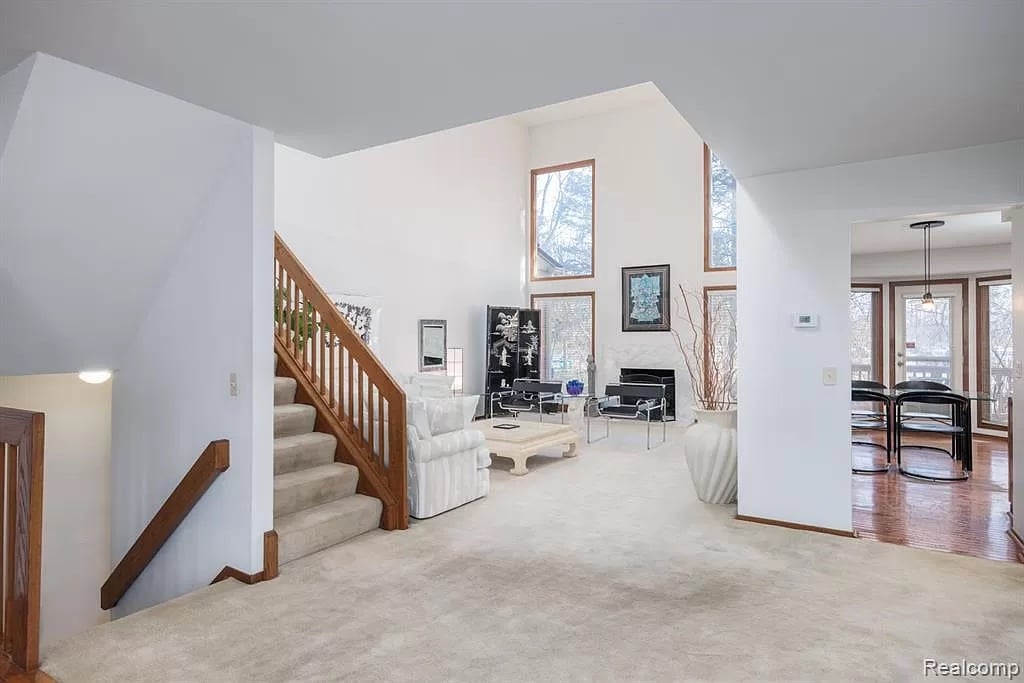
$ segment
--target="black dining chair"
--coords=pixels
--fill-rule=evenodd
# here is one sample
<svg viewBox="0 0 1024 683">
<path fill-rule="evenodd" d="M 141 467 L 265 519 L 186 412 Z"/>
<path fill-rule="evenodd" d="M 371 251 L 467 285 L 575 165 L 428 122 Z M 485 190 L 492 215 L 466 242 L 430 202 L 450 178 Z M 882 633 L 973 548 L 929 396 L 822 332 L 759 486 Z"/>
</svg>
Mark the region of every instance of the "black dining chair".
<svg viewBox="0 0 1024 683">
<path fill-rule="evenodd" d="M 851 398 L 853 404 L 870 404 L 871 408 L 851 408 L 851 427 L 852 431 L 885 431 L 885 445 L 871 441 L 853 440 L 851 444 L 881 449 L 885 450 L 885 465 L 880 467 L 852 467 L 852 471 L 857 474 L 877 474 L 889 472 L 892 454 L 890 404 L 885 385 L 879 382 L 867 380 L 853 380 Z M 884 407 L 880 410 L 876 408 L 879 404 Z"/>
<path fill-rule="evenodd" d="M 951 388 L 943 383 L 930 380 L 908 380 L 894 384 L 894 389 L 898 391 L 920 390 L 933 391 L 951 391 Z M 905 411 L 905 417 L 912 418 L 950 423 L 952 418 L 951 414 L 943 412 L 930 412 L 926 410 L 920 410 L 921 406 L 917 406 L 918 410 L 912 411 Z"/>
<path fill-rule="evenodd" d="M 898 470 L 903 475 L 913 478 L 936 482 L 963 481 L 969 479 L 970 463 L 970 418 L 969 399 L 965 396 L 951 392 L 934 390 L 908 390 L 898 395 L 894 403 L 894 436 Z M 960 472 L 948 476 L 904 467 L 902 456 L 904 432 L 948 435 L 951 440 L 950 450 L 937 446 L 917 444 L 906 445 L 911 448 L 935 451 L 946 454 L 955 462 L 960 462 Z M 949 417 L 939 414 L 943 419 L 921 419 L 920 412 L 903 410 L 909 404 L 931 406 L 944 406 L 949 408 Z"/>
</svg>

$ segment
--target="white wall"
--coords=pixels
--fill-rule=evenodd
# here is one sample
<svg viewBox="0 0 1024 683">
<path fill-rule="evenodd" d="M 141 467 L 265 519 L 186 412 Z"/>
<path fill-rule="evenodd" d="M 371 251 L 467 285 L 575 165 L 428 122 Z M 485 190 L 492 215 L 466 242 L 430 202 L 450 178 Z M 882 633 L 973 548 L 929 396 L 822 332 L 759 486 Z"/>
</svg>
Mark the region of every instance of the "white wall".
<svg viewBox="0 0 1024 683">
<path fill-rule="evenodd" d="M 0 375 L 73 372 L 92 367 L 115 368 L 128 338 L 123 331 L 142 316 L 153 293 L 164 279 L 205 201 L 239 152 L 251 139 L 252 127 L 177 99 L 41 53 L 26 63 L 32 67 L 0 163 L 0 319 L 18 322 L 0 326 Z M 24 65 L 3 80 L 22 77 Z M 17 97 L 4 86 L 2 96 Z M 32 328 L 32 335 L 15 332 Z"/>
<path fill-rule="evenodd" d="M 418 372 L 417 321 L 423 317 L 448 320 L 448 347 L 464 347 L 465 392 L 482 392 L 486 305 L 521 305 L 524 300 L 524 255 L 522 247 L 526 214 L 523 179 L 528 176 L 525 128 L 511 120 L 502 118 L 324 160 L 280 145 L 276 149 L 276 226 L 279 233 L 327 292 L 383 297 L 378 354 L 397 379 Z"/>
<path fill-rule="evenodd" d="M 685 419 L 690 393 L 682 358 L 669 332 L 623 332 L 621 328 L 621 267 L 670 263 L 673 298 L 681 285 L 698 293 L 705 280 L 703 269 L 703 141 L 669 102 L 661 100 L 604 113 L 532 127 L 529 132 L 530 168 L 535 168 L 595 158 L 595 278 L 549 282 L 530 282 L 530 293 L 595 291 L 597 380 L 599 387 L 618 378 L 617 369 L 627 366 L 674 368 L 677 376 L 677 403 L 680 419 Z"/>
<path fill-rule="evenodd" d="M 75 374 L 0 377 L 0 406 L 45 413 L 40 647 L 43 654 L 53 645 L 63 639 L 109 619 L 109 614 L 99 607 L 99 590 L 109 571 L 110 529 L 110 486 L 111 384 L 89 385 L 79 380 Z"/>
<path fill-rule="evenodd" d="M 1011 261 L 1009 244 L 940 249 L 932 250 L 932 273 L 937 277 L 1010 271 Z M 923 275 L 922 251 L 912 251 L 857 254 L 852 257 L 852 276 L 854 280 L 905 279 L 920 279 Z M 857 230 L 857 226 L 853 226 L 853 230 Z"/>
<path fill-rule="evenodd" d="M 852 527 L 848 412 L 849 358 L 848 294 L 850 279 L 850 230 L 852 222 L 934 212 L 959 212 L 990 209 L 1024 202 L 1024 141 L 998 144 L 789 173 L 741 179 L 738 190 L 739 260 L 738 337 L 743 370 L 739 375 L 739 513 L 849 531 Z M 790 316 L 797 312 L 819 313 L 819 329 L 793 329 Z M 836 367 L 838 381 L 833 387 L 821 384 L 823 367 Z"/>
<path fill-rule="evenodd" d="M 1019 207 L 1005 213 L 1004 220 L 1011 220 L 1011 233 L 1013 238 L 1011 259 L 1013 264 L 1014 282 L 1013 293 L 1014 327 L 1014 348 L 1015 367 L 1014 391 L 1021 383 L 1021 359 L 1024 359 L 1024 333 L 1016 332 L 1024 329 L 1024 280 L 1019 274 L 1024 275 L 1024 208 Z M 1013 527 L 1020 536 L 1024 538 L 1024 477 L 1021 473 L 1024 469 L 1024 426 L 1024 397 L 1015 392 L 1016 397 L 1013 410 L 1013 420 L 1017 436 L 1013 441 L 1013 452 L 1011 456 L 1015 465 L 1015 483 L 1012 502 Z"/>
<path fill-rule="evenodd" d="M 272 339 L 273 141 L 270 133 L 168 96 L 47 55 L 35 55 L 11 127 L 9 101 L 0 108 L 0 126 L 10 127 L 0 166 L 0 320 L 0 373 L 14 375 L 113 368 L 111 456 L 111 538 L 106 569 L 118 562 L 211 439 L 230 439 L 233 462 L 114 610 L 118 617 L 206 585 L 227 563 L 247 573 L 262 569 L 262 534 L 272 526 Z M 21 68 L 0 87 L 3 97 L 17 97 Z M 229 374 L 237 373 L 239 396 L 228 396 Z"/>
<path fill-rule="evenodd" d="M 210 440 L 230 439 L 231 462 L 114 610 L 119 617 L 190 591 L 208 583 L 227 564 L 249 573 L 262 570 L 262 535 L 272 527 L 272 491 L 266 490 L 272 476 L 272 260 L 272 226 L 266 198 L 273 195 L 273 181 L 269 162 L 272 140 L 267 132 L 254 130 L 248 145 L 241 150 L 211 195 L 181 249 L 168 277 L 150 301 L 148 310 L 131 339 L 113 381 L 113 523 L 111 563 L 117 563 Z M 229 374 L 237 374 L 238 396 L 229 395 Z"/>
</svg>

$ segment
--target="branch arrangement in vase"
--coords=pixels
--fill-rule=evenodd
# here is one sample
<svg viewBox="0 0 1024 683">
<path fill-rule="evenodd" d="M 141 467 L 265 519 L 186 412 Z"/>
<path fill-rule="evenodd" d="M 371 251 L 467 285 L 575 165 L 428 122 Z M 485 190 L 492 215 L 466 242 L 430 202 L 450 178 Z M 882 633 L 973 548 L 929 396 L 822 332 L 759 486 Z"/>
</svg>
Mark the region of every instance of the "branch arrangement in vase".
<svg viewBox="0 0 1024 683">
<path fill-rule="evenodd" d="M 680 294 L 675 301 L 677 317 L 684 321 L 682 334 L 675 324 L 670 331 L 683 358 L 689 377 L 693 398 L 697 407 L 704 410 L 725 410 L 735 407 L 734 389 L 736 374 L 734 345 L 729 338 L 735 328 L 734 314 L 730 306 L 712 306 L 703 294 L 687 290 L 680 284 L 679 289 Z"/>
</svg>

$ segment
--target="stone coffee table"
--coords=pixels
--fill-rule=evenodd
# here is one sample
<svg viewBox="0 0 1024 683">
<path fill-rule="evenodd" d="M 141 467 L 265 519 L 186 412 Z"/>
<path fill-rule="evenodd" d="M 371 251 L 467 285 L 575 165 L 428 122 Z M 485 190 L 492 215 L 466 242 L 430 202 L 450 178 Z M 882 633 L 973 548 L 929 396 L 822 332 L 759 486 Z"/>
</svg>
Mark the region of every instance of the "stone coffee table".
<svg viewBox="0 0 1024 683">
<path fill-rule="evenodd" d="M 487 447 L 493 455 L 512 459 L 514 465 L 510 473 L 514 475 L 524 475 L 528 473 L 526 462 L 528 458 L 549 447 L 561 445 L 567 445 L 568 450 L 564 451 L 563 457 L 576 457 L 579 434 L 570 425 L 518 421 L 508 418 L 495 418 L 474 423 L 471 427 L 484 433 Z M 499 429 L 494 425 L 511 424 L 519 425 L 514 429 Z"/>
</svg>

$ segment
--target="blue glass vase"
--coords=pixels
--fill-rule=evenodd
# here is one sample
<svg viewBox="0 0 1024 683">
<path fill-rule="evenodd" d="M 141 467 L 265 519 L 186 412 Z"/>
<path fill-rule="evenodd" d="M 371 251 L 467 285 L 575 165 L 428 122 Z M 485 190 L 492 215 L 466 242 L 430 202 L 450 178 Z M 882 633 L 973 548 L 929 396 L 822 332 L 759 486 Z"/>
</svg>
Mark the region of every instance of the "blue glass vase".
<svg viewBox="0 0 1024 683">
<path fill-rule="evenodd" d="M 581 380 L 573 379 L 566 382 L 566 389 L 569 394 L 574 396 L 579 395 L 583 392 L 584 384 Z"/>
</svg>

